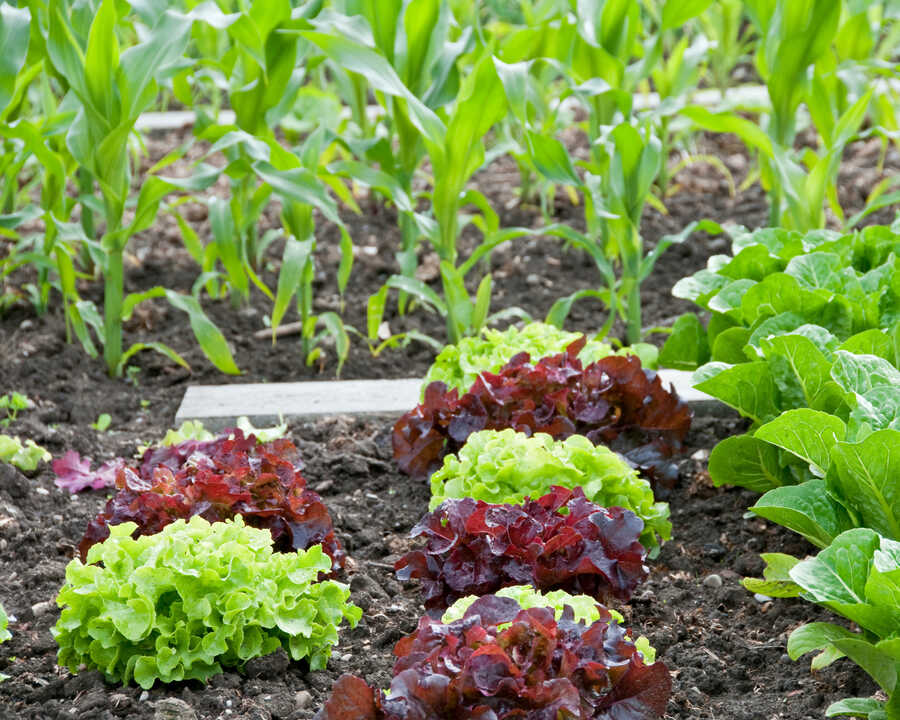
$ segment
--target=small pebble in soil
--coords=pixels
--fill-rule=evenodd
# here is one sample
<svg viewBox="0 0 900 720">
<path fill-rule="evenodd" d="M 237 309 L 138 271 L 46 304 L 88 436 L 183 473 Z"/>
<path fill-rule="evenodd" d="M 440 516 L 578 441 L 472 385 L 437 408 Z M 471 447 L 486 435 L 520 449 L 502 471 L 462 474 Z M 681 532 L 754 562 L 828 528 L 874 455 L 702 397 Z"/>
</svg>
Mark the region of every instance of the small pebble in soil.
<svg viewBox="0 0 900 720">
<path fill-rule="evenodd" d="M 311 705 L 313 701 L 313 696 L 309 691 L 301 690 L 296 693 L 294 700 L 295 705 L 297 709 L 304 709 Z"/>
<path fill-rule="evenodd" d="M 196 720 L 197 715 L 193 708 L 184 701 L 178 698 L 171 697 L 162 699 L 153 704 L 155 709 L 154 720 Z"/>
<path fill-rule="evenodd" d="M 31 610 L 35 617 L 39 617 L 55 609 L 56 607 L 56 602 L 52 599 L 47 601 L 39 602 L 32 605 Z"/>
<path fill-rule="evenodd" d="M 710 558 L 715 561 L 721 560 L 727 553 L 726 549 L 720 545 L 713 543 L 704 544 L 704 553 Z"/>
<path fill-rule="evenodd" d="M 754 594 L 754 598 L 758 603 L 763 604 L 768 602 L 772 600 L 772 598 L 760 593 Z"/>
<path fill-rule="evenodd" d="M 721 588 L 723 584 L 723 581 L 720 575 L 716 574 L 710 574 L 703 579 L 703 585 L 709 588 L 716 589 Z"/>
<path fill-rule="evenodd" d="M 526 276 L 526 283 L 529 285 L 536 285 L 540 284 L 540 279 L 538 275 L 533 273 Z"/>
</svg>

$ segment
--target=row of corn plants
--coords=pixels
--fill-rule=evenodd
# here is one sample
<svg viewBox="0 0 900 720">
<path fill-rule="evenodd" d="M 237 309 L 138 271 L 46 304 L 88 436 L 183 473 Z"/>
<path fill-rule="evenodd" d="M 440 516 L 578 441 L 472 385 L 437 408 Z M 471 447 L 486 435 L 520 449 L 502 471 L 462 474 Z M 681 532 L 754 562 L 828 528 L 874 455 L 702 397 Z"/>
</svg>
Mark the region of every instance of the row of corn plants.
<svg viewBox="0 0 900 720">
<path fill-rule="evenodd" d="M 3 144 L 0 236 L 10 252 L 0 263 L 6 305 L 20 292 L 6 282 L 26 266 L 34 279 L 24 289 L 38 314 L 61 302 L 69 331 L 91 355 L 102 355 L 110 375 L 121 375 L 136 352 L 151 348 L 186 366 L 174 349 L 153 341 L 124 345 L 122 327 L 140 303 L 162 298 L 186 314 L 205 356 L 224 373 L 239 372 L 226 339 L 202 310 L 203 298 L 246 304 L 253 292 L 269 298 L 272 335 L 293 307 L 299 319 L 302 355 L 312 363 L 330 335 L 341 367 L 355 333 L 365 337 L 373 351 L 414 339 L 444 345 L 416 331 L 379 339 L 385 313 L 424 308 L 444 317 L 449 342 L 477 333 L 494 321 L 527 314 L 517 307 L 491 312 L 493 249 L 526 236 L 545 236 L 586 255 L 597 269 L 597 285 L 558 299 L 546 320 L 561 327 L 575 301 L 599 298 L 609 308 L 601 336 L 620 319 L 626 344 L 638 346 L 645 337 L 639 289 L 664 251 L 696 230 L 719 231 L 712 221 L 697 222 L 645 249 L 640 220 L 648 205 L 662 212 L 678 171 L 692 162 L 708 162 L 731 178 L 720 159 L 698 151 L 699 130 L 735 133 L 753 159 L 748 182 L 759 180 L 769 194 L 771 224 L 808 231 L 832 222 L 851 229 L 871 211 L 897 201 L 890 176 L 873 188 L 865 208 L 847 219 L 838 199 L 837 180 L 843 149 L 855 139 L 877 135 L 885 147 L 896 139 L 893 55 L 900 37 L 888 3 L 802 0 L 522 2 L 504 8 L 441 0 L 242 3 L 235 0 L 154 4 L 25 0 L 0 5 L 0 138 Z M 354 241 L 343 218 L 360 210 L 363 188 L 397 212 L 397 270 L 369 300 L 365 330 L 345 326 L 340 309 L 319 312 L 316 301 L 317 243 L 324 221 L 337 230 L 340 259 L 333 273 L 341 300 L 353 273 Z M 136 236 L 152 232 L 160 212 L 174 216 L 198 274 L 190 294 L 159 286 L 125 292 L 129 250 Z M 478 172 L 500 157 L 511 156 L 519 169 L 521 202 L 538 202 L 544 217 L 539 227 L 506 227 L 487 196 L 472 186 Z M 139 172 L 142 150 L 135 126 L 142 112 L 176 103 L 195 113 L 194 135 L 147 171 Z M 767 89 L 762 108 L 734 106 L 725 93 L 738 66 L 750 66 Z M 583 230 L 554 221 L 552 197 L 562 191 L 584 209 Z M 425 247 L 439 258 L 438 289 L 415 277 Z M 206 205 L 210 229 L 203 235 L 184 216 L 186 202 Z M 693 102 L 699 87 L 719 87 L 723 99 L 711 108 Z M 468 227 L 481 236 L 470 252 L 462 253 L 460 239 Z M 102 307 L 85 295 L 92 280 L 103 282 Z M 816 147 L 797 147 L 803 129 L 815 131 Z M 578 132 L 589 147 L 584 158 L 569 138 Z"/>
<path fill-rule="evenodd" d="M 773 597 L 798 597 L 819 604 L 853 623 L 852 627 L 825 622 L 808 623 L 792 631 L 786 649 L 793 660 L 813 651 L 812 669 L 819 669 L 847 656 L 873 678 L 888 699 L 852 698 L 832 704 L 827 713 L 882 720 L 900 717 L 900 496 L 897 482 L 900 459 L 900 226 L 874 226 L 849 234 L 771 229 L 732 232 L 732 255 L 713 257 L 708 268 L 680 281 L 673 292 L 710 312 L 707 328 L 691 313 L 681 317 L 661 356 L 685 368 L 696 367 L 696 386 L 739 411 L 753 423 L 747 433 L 722 440 L 709 457 L 709 473 L 715 485 L 738 485 L 762 494 L 749 511 L 805 537 L 818 551 L 804 560 L 780 552 L 762 555 L 767 565 L 763 579 L 746 578 L 747 589 Z"/>
</svg>

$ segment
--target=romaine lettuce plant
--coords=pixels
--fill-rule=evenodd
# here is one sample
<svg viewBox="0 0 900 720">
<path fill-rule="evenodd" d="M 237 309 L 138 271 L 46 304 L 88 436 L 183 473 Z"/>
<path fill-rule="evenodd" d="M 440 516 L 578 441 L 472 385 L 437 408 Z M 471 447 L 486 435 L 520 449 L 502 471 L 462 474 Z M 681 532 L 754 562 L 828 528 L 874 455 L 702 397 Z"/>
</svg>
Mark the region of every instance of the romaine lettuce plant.
<svg viewBox="0 0 900 720">
<path fill-rule="evenodd" d="M 710 360 L 739 364 L 760 358 L 760 340 L 810 324 L 824 327 L 840 343 L 866 330 L 893 328 L 900 319 L 900 227 L 872 226 L 858 232 L 843 235 L 824 230 L 806 233 L 770 228 L 749 232 L 741 228 L 732 231 L 732 256 L 716 255 L 709 259 L 708 267 L 678 282 L 673 290 L 674 296 L 694 302 L 712 314 L 706 331 L 692 315 L 683 316 L 661 352 L 660 361 L 663 366 L 692 369 Z"/>
<path fill-rule="evenodd" d="M 422 477 L 438 466 L 442 457 L 463 447 L 472 432 L 510 428 L 526 433 L 547 433 L 558 439 L 582 434 L 595 444 L 603 444 L 623 453 L 654 481 L 672 484 L 678 475 L 672 459 L 690 427 L 691 411 L 674 393 L 666 390 L 656 373 L 644 370 L 637 356 L 609 356 L 584 367 L 578 357 L 587 339 L 582 337 L 559 355 L 544 357 L 532 365 L 528 353 L 517 354 L 498 374 L 482 373 L 463 396 L 438 381 L 426 387 L 424 402 L 398 420 L 393 431 L 394 456 L 404 471 Z"/>
<path fill-rule="evenodd" d="M 81 665 L 100 670 L 110 682 L 129 683 L 132 679 L 146 689 L 158 680 L 164 683 L 190 679 L 205 681 L 226 667 L 240 667 L 248 660 L 283 647 L 294 660 L 307 659 L 312 669 L 323 669 L 338 638 L 337 627 L 345 618 L 353 627 L 361 616 L 361 610 L 348 602 L 349 588 L 331 580 L 315 582 L 320 575 L 330 571 L 331 561 L 317 544 L 305 552 L 273 553 L 271 533 L 246 526 L 239 516 L 232 521 L 210 523 L 196 515 L 188 522 L 176 521 L 155 534 L 133 538 L 134 523 L 112 526 L 109 538 L 88 550 L 86 564 L 75 558 L 66 569 L 66 581 L 56 601 L 63 610 L 53 632 L 60 648 L 59 663 L 76 673 Z"/>
<path fill-rule="evenodd" d="M 489 595 L 472 602 L 461 619 L 446 623 L 423 616 L 415 633 L 397 642 L 394 676 L 388 693 L 373 690 L 361 679 L 344 674 L 339 680 L 317 719 L 398 720 L 415 716 L 430 717 L 539 717 L 587 720 L 635 720 L 661 717 L 671 691 L 671 678 L 663 663 L 646 663 L 627 630 L 619 626 L 604 607 L 598 606 L 599 618 L 590 624 L 575 621 L 571 607 L 557 620 L 553 609 L 542 607 L 523 609 L 514 598 Z"/>
<path fill-rule="evenodd" d="M 125 522 L 134 523 L 136 536 L 157 533 L 174 521 L 200 515 L 211 522 L 227 520 L 239 515 L 250 525 L 270 531 L 276 551 L 288 552 L 320 544 L 338 568 L 343 565 L 345 555 L 334 533 L 330 514 L 318 494 L 307 488 L 300 471 L 300 455 L 291 441 L 284 439 L 261 443 L 252 435 L 246 436 L 238 429 L 209 441 L 189 440 L 174 445 L 151 448 L 144 452 L 139 468 L 128 467 L 124 462 L 114 468 L 117 494 L 108 501 L 104 510 L 90 522 L 79 546 L 83 560 L 92 546 L 108 537 L 112 527 Z"/>
<path fill-rule="evenodd" d="M 488 503 L 470 498 L 447 499 L 433 512 L 427 514 L 411 531 L 412 538 L 425 536 L 425 549 L 409 552 L 395 563 L 398 579 L 405 581 L 415 578 L 421 580 L 426 610 L 444 609 L 463 596 L 489 594 L 505 586 L 529 583 L 542 590 L 562 590 L 591 596 L 606 604 L 612 599 L 627 601 L 636 587 L 645 580 L 649 572 L 645 563 L 646 551 L 639 541 L 644 524 L 633 512 L 616 507 L 607 509 L 588 501 L 581 487 L 570 489 L 554 486 L 548 494 L 520 505 Z"/>
<path fill-rule="evenodd" d="M 432 498 L 430 504 L 432 511 L 449 498 L 471 498 L 494 504 L 521 504 L 526 497 L 539 498 L 556 486 L 573 489 L 579 487 L 589 501 L 605 508 L 619 507 L 633 512 L 645 524 L 639 540 L 653 554 L 658 553 L 659 542 L 670 537 L 669 509 L 667 503 L 655 502 L 650 485 L 617 454 L 602 446 L 594 446 L 585 437 L 573 436 L 563 441 L 556 441 L 541 432 L 530 437 L 512 430 L 482 431 L 473 434 L 457 455 L 447 455 L 443 466 L 431 476 Z"/>
<path fill-rule="evenodd" d="M 849 715 L 877 720 L 893 720 L 900 712 L 900 568 L 900 542 L 883 537 L 871 530 L 859 528 L 845 531 L 816 556 L 800 561 L 788 556 L 779 556 L 777 575 L 783 578 L 779 594 L 783 596 L 799 596 L 829 609 L 859 626 L 860 633 L 828 622 L 809 623 L 794 630 L 788 640 L 788 654 L 795 660 L 806 653 L 817 652 L 812 662 L 812 669 L 821 669 L 845 655 L 870 674 L 888 697 L 887 704 L 872 698 L 851 698 L 834 703 L 826 712 L 827 716 Z"/>
<path fill-rule="evenodd" d="M 786 413 L 759 429 L 754 440 L 784 451 L 796 465 L 807 464 L 807 479 L 797 485 L 787 484 L 767 491 L 751 509 L 755 513 L 799 533 L 819 547 L 827 547 L 842 531 L 858 527 L 870 528 L 891 539 L 900 540 L 900 494 L 896 489 L 897 474 L 900 470 L 900 429 L 891 428 L 874 431 L 864 423 L 864 438 L 853 440 L 847 434 L 853 432 L 853 423 L 848 427 L 840 419 L 826 413 L 803 409 Z"/>
<path fill-rule="evenodd" d="M 900 373 L 889 359 L 873 354 L 859 354 L 838 349 L 832 352 L 820 341 L 830 336 L 822 327 L 807 326 L 791 332 L 761 341 L 764 360 L 732 366 L 712 362 L 701 372 L 708 377 L 696 386 L 723 401 L 754 421 L 750 433 L 725 439 L 714 448 L 710 457 L 710 475 L 715 484 L 737 484 L 759 492 L 809 479 L 808 458 L 798 446 L 796 438 L 801 436 L 806 444 L 819 435 L 840 432 L 840 439 L 857 440 L 876 430 L 900 426 Z M 867 344 L 868 348 L 892 356 L 891 337 L 880 331 L 868 331 L 848 346 Z M 793 461 L 777 448 L 792 452 L 807 462 Z M 814 476 L 823 477 L 827 463 L 812 470 Z"/>
</svg>

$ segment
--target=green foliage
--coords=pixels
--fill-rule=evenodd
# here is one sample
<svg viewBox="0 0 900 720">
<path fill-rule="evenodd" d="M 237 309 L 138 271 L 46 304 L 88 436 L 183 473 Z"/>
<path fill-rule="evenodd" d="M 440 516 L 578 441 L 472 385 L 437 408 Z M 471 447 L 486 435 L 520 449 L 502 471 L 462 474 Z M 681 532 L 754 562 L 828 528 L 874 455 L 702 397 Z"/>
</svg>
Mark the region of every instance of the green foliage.
<svg viewBox="0 0 900 720">
<path fill-rule="evenodd" d="M 8 628 L 8 618 L 4 608 L 0 604 L 0 643 L 4 642 L 10 639 L 11 635 L 7 628 Z"/>
<path fill-rule="evenodd" d="M 307 659 L 312 669 L 323 669 L 338 638 L 337 625 L 345 618 L 353 627 L 362 615 L 360 609 L 348 603 L 349 588 L 332 580 L 317 582 L 318 576 L 331 570 L 331 562 L 319 546 L 294 553 L 273 553 L 270 532 L 245 526 L 239 515 L 235 520 L 212 524 L 197 515 L 188 522 L 176 521 L 156 534 L 132 539 L 133 522 L 110 527 L 110 538 L 90 548 L 86 565 L 75 559 L 67 566 L 66 581 L 57 600 L 63 611 L 52 633 L 59 644 L 59 662 L 75 673 L 82 664 L 102 671 L 109 681 L 127 683 L 133 679 L 143 688 L 151 688 L 156 680 L 167 682 L 194 679 L 205 681 L 226 667 L 240 667 L 248 660 L 284 648 L 294 660 Z"/>
<path fill-rule="evenodd" d="M 423 388 L 432 381 L 442 381 L 450 388 L 456 388 L 463 392 L 469 388 L 481 372 L 496 372 L 515 355 L 521 352 L 528 352 L 534 361 L 547 356 L 564 352 L 568 345 L 581 337 L 581 333 L 567 332 L 548 324 L 532 322 L 519 329 L 513 326 L 501 331 L 485 328 L 478 337 L 464 338 L 458 343 L 445 346 L 429 369 L 423 382 Z M 579 358 L 583 363 L 588 364 L 612 353 L 612 346 L 592 338 L 579 353 Z"/>
<path fill-rule="evenodd" d="M 6 428 L 15 421 L 19 412 L 33 406 L 30 400 L 25 394 L 14 392 L 0 396 L 0 410 L 6 410 L 6 418 L 0 419 L 0 427 Z"/>
<path fill-rule="evenodd" d="M 445 498 L 470 497 L 490 503 L 520 503 L 525 497 L 540 498 L 554 485 L 570 488 L 580 486 L 588 499 L 604 507 L 618 506 L 631 510 L 646 523 L 640 540 L 652 553 L 658 552 L 660 541 L 671 537 L 668 503 L 655 502 L 649 483 L 643 479 L 615 453 L 602 445 L 594 446 L 586 437 L 575 435 L 563 441 L 554 441 L 549 435 L 538 433 L 531 437 L 509 429 L 501 431 L 482 431 L 471 434 L 457 456 L 448 454 L 442 467 L 431 476 L 431 500 L 428 508 L 433 511 Z"/>
<path fill-rule="evenodd" d="M 864 709 L 863 716 L 888 720 L 895 716 L 900 678 L 900 638 L 897 634 L 900 621 L 900 543 L 866 529 L 853 529 L 842 534 L 816 556 L 799 562 L 790 569 L 790 576 L 800 589 L 804 598 L 823 606 L 857 624 L 862 632 L 853 632 L 841 626 L 822 622 L 803 625 L 792 632 L 788 641 L 788 653 L 793 660 L 809 652 L 819 653 L 812 661 L 813 670 L 823 667 L 841 657 L 848 657 L 868 673 L 889 698 L 887 703 L 863 699 L 848 699 L 831 706 L 828 711 L 829 717 L 851 708 Z"/>
<path fill-rule="evenodd" d="M 0 434 L 0 461 L 9 463 L 26 472 L 31 472 L 35 470 L 40 462 L 49 462 L 51 458 L 50 452 L 29 439 L 23 444 L 19 437 Z"/>
<path fill-rule="evenodd" d="M 550 591 L 544 593 L 529 585 L 513 585 L 494 592 L 495 596 L 512 598 L 524 609 L 536 607 L 551 607 L 555 609 L 557 619 L 562 617 L 564 606 L 572 607 L 575 621 L 589 624 L 599 619 L 597 600 L 587 595 L 572 595 L 562 590 Z M 459 599 L 445 612 L 441 619 L 445 624 L 462 618 L 469 606 L 478 598 L 474 594 Z M 614 618 L 621 624 L 625 619 L 616 610 L 609 610 Z"/>
<path fill-rule="evenodd" d="M 717 255 L 710 259 L 707 268 L 679 281 L 673 289 L 674 296 L 692 301 L 713 314 L 703 339 L 693 322 L 675 327 L 662 352 L 670 364 L 687 368 L 700 365 L 709 360 L 733 364 L 757 360 L 765 356 L 764 343 L 769 336 L 787 333 L 810 334 L 810 340 L 827 352 L 844 342 L 850 351 L 877 354 L 894 361 L 891 336 L 882 332 L 895 326 L 900 317 L 900 266 L 896 257 L 900 249 L 900 230 L 896 227 L 874 226 L 843 235 L 827 231 L 800 232 L 771 228 L 748 232 L 742 228 L 732 229 L 732 256 Z M 809 326 L 819 326 L 814 333 Z"/>
</svg>

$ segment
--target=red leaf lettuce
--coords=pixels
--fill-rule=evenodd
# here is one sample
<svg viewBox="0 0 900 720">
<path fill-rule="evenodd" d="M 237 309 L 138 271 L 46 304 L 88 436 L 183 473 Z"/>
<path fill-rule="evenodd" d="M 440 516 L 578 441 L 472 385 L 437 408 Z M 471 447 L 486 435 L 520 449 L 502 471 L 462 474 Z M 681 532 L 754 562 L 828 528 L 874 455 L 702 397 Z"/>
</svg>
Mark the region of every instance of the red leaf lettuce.
<svg viewBox="0 0 900 720">
<path fill-rule="evenodd" d="M 487 595 L 472 604 L 462 619 L 446 624 L 426 616 L 420 620 L 417 630 L 397 643 L 393 682 L 387 694 L 369 688 L 362 680 L 344 674 L 336 683 L 332 695 L 317 716 L 317 720 L 430 720 L 440 718 L 475 718 L 485 720 L 646 720 L 663 716 L 672 687 L 668 669 L 661 663 L 646 664 L 635 648 L 628 631 L 612 621 L 608 611 L 601 607 L 599 620 L 589 625 L 575 622 L 569 606 L 558 622 L 551 608 L 522 609 L 514 599 Z"/>
<path fill-rule="evenodd" d="M 319 495 L 308 489 L 300 471 L 301 464 L 298 450 L 290 440 L 282 439 L 260 444 L 254 435 L 245 436 L 241 430 L 236 429 L 211 441 L 190 440 L 174 445 L 146 449 L 138 470 L 122 463 L 116 474 L 117 494 L 107 502 L 105 509 L 88 526 L 79 546 L 83 561 L 90 546 L 109 537 L 109 526 L 131 521 L 138 525 L 135 536 L 154 534 L 173 521 L 199 515 L 211 522 L 226 520 L 241 514 L 247 525 L 271 531 L 275 550 L 288 552 L 321 543 L 336 568 L 343 565 L 345 554 L 335 536 L 330 516 Z"/>
<path fill-rule="evenodd" d="M 541 590 L 564 590 L 569 593 L 589 595 L 605 603 L 612 599 L 628 602 L 636 586 L 647 578 L 646 551 L 639 539 L 645 523 L 632 512 L 618 507 L 606 509 L 586 499 L 582 488 L 570 489 L 554 486 L 550 492 L 537 500 L 526 500 L 522 505 L 492 504 L 470 498 L 446 500 L 433 512 L 427 514 L 411 531 L 411 537 L 425 536 L 426 548 L 408 553 L 395 563 L 398 578 L 404 582 L 416 577 L 421 580 L 427 610 L 443 610 L 465 595 L 484 595 L 512 585 L 529 584 Z"/>
<path fill-rule="evenodd" d="M 673 391 L 667 391 L 655 372 L 643 369 L 637 356 L 609 356 L 584 367 L 577 356 L 586 338 L 570 343 L 565 353 L 546 357 L 532 365 L 528 353 L 517 354 L 497 374 L 482 372 L 469 391 L 461 396 L 438 381 L 427 386 L 423 402 L 398 420 L 393 431 L 394 456 L 402 470 L 413 476 L 425 477 L 439 466 L 444 455 L 458 451 L 471 433 L 487 429 L 499 430 L 510 428 L 529 434 L 544 432 L 560 440 L 575 434 L 585 435 L 595 444 L 605 444 L 633 462 L 653 482 L 671 486 L 677 478 L 677 469 L 671 460 L 690 428 L 691 412 Z"/>
</svg>

